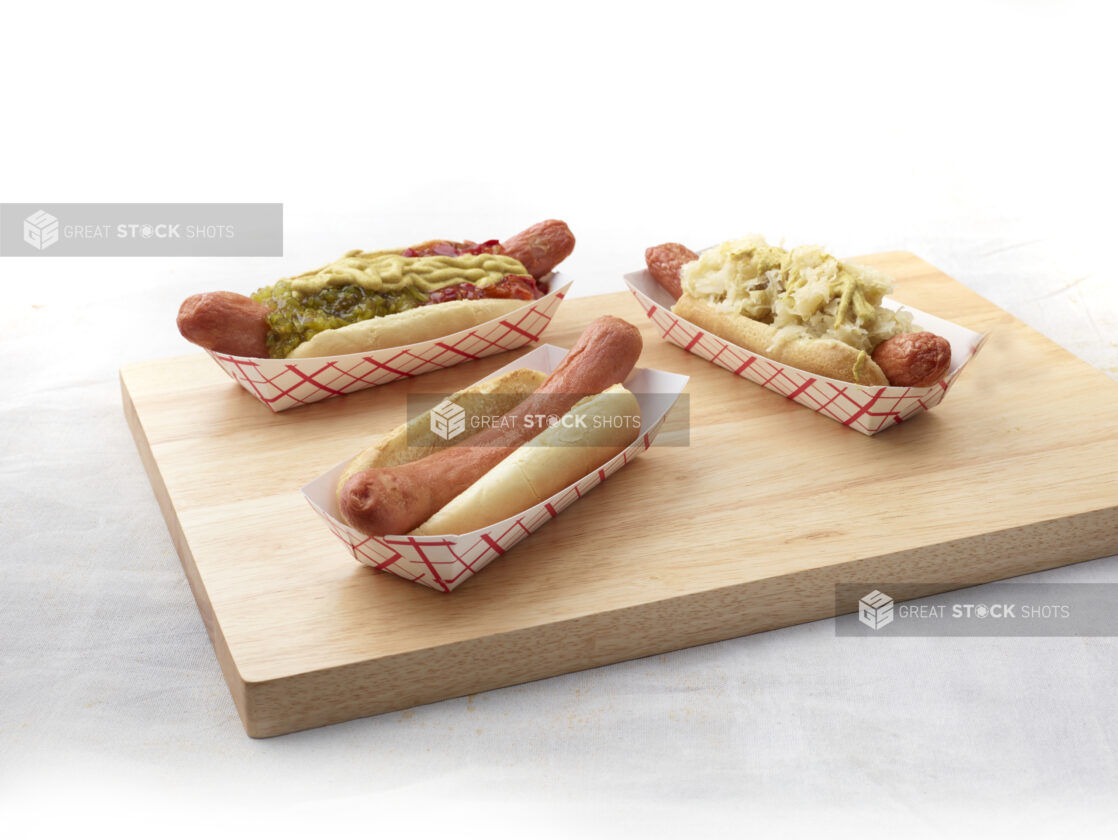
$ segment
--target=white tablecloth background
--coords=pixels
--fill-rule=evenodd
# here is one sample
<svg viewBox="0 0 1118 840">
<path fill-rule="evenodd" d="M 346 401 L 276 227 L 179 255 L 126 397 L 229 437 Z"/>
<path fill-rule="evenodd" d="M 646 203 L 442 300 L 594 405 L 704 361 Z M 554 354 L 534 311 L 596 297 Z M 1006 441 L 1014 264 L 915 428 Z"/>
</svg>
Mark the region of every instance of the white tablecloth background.
<svg viewBox="0 0 1118 840">
<path fill-rule="evenodd" d="M 117 368 L 132 361 L 193 352 L 172 327 L 178 301 L 196 290 L 247 289 L 330 259 L 344 250 L 443 237 L 503 237 L 543 217 L 566 218 L 580 240 L 565 268 L 579 296 L 623 289 L 619 275 L 640 266 L 644 246 L 669 239 L 702 245 L 755 230 L 792 244 L 816 240 L 843 254 L 910 249 L 1113 377 L 1118 375 L 1118 308 L 1113 259 L 1113 52 L 1091 7 L 947 4 L 920 14 L 872 4 L 732 13 L 717 5 L 649 6 L 639 14 L 575 3 L 548 14 L 502 3 L 431 11 L 450 31 L 403 10 L 362 22 L 325 6 L 299 20 L 201 4 L 173 22 L 174 38 L 93 47 L 89 9 L 21 10 L 4 37 L 51 26 L 50 105 L 22 89 L 12 92 L 23 120 L 2 139 L 3 201 L 285 201 L 286 256 L 272 259 L 2 259 L 0 453 L 0 819 L 29 836 L 107 823 L 148 837 L 266 827 L 273 833 L 442 830 L 465 836 L 790 832 L 801 830 L 1013 834 L 1113 827 L 1118 797 L 1118 638 L 836 638 L 828 620 L 264 741 L 245 737 L 121 412 Z M 458 28 L 485 34 L 463 67 L 446 59 L 399 76 L 408 41 L 384 34 L 412 27 L 448 55 Z M 1039 580 L 1118 582 L 1118 557 L 1031 576 Z M 36 56 L 37 36 L 10 43 L 2 60 L 9 77 Z M 531 33 L 535 48 L 487 49 Z M 451 118 L 463 112 L 482 124 L 469 132 Z"/>
</svg>

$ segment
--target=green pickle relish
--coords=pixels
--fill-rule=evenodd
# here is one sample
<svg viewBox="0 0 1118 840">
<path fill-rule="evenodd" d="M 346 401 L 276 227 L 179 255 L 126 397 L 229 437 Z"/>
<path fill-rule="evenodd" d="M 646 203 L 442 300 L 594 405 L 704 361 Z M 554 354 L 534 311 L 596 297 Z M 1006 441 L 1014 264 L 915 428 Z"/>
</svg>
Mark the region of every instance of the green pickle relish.
<svg viewBox="0 0 1118 840">
<path fill-rule="evenodd" d="M 411 286 L 389 291 L 374 291 L 359 285 L 331 285 L 309 294 L 305 294 L 295 290 L 289 279 L 281 279 L 273 285 L 257 290 L 251 298 L 273 309 L 266 317 L 270 329 L 267 342 L 271 358 L 284 358 L 298 345 L 324 330 L 338 328 L 374 317 L 398 313 L 424 305 L 427 301 L 427 294 Z"/>
</svg>

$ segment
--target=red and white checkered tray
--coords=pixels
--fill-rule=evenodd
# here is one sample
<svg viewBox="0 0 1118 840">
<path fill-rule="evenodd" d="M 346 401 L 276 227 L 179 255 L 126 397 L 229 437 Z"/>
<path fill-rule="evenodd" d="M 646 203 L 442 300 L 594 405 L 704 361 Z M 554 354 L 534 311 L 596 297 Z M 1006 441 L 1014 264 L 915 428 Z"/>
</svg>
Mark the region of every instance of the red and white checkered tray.
<svg viewBox="0 0 1118 840">
<path fill-rule="evenodd" d="M 551 292 L 501 317 L 438 339 L 364 353 L 291 359 L 263 359 L 210 352 L 211 356 L 226 373 L 251 394 L 275 412 L 454 366 L 458 364 L 514 349 L 539 340 L 569 289 L 572 281 L 562 282 L 558 273 L 550 277 Z"/>
<path fill-rule="evenodd" d="M 301 488 L 309 503 L 360 563 L 443 592 L 449 592 L 546 523 L 646 450 L 652 444 L 668 412 L 688 381 L 688 377 L 652 369 L 636 368 L 623 384 L 638 398 L 643 422 L 637 439 L 617 456 L 541 503 L 501 522 L 463 535 L 425 536 L 394 535 L 369 537 L 343 523 L 338 515 L 335 491 L 339 479 L 350 458 Z M 492 374 L 489 379 L 518 368 L 530 368 L 550 374 L 569 351 L 550 345 L 542 345 Z"/>
<path fill-rule="evenodd" d="M 721 338 L 674 314 L 671 310 L 674 301 L 646 270 L 625 274 L 624 279 L 649 319 L 655 324 L 663 338 L 742 377 L 773 391 L 847 427 L 872 436 L 939 404 L 963 369 L 980 349 L 988 337 L 907 306 L 918 326 L 948 339 L 952 352 L 951 365 L 943 380 L 932 387 L 863 386 L 813 374 L 754 353 Z M 893 309 L 901 309 L 901 304 L 886 298 L 881 305 Z"/>
</svg>

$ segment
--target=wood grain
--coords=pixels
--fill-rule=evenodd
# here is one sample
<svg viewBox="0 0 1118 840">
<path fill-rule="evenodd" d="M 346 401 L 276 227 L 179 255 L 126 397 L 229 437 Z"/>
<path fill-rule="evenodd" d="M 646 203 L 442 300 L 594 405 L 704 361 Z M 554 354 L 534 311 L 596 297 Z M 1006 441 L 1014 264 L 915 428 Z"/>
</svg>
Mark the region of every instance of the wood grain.
<svg viewBox="0 0 1118 840">
<path fill-rule="evenodd" d="M 274 415 L 241 390 L 204 354 L 129 365 L 121 371 L 125 412 L 248 735 L 260 738 L 834 615 L 836 582 L 883 581 L 978 583 L 1118 553 L 1118 384 L 909 253 L 891 253 L 859 258 L 896 276 L 900 301 L 994 335 L 939 408 L 875 437 L 863 437 L 659 339 L 628 292 L 566 301 L 543 340 L 569 347 L 592 317 L 609 312 L 639 325 L 646 341 L 640 364 L 690 375 L 690 446 L 654 448 L 449 596 L 357 565 L 305 502 L 297 488 L 405 419 L 406 395 L 452 391 L 509 362 L 509 354 Z"/>
</svg>

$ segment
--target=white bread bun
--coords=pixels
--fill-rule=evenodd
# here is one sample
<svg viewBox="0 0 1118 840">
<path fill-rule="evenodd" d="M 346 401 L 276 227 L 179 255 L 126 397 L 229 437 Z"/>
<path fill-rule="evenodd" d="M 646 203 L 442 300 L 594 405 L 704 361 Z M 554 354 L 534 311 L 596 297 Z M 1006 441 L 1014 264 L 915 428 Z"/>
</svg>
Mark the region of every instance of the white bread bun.
<svg viewBox="0 0 1118 840">
<path fill-rule="evenodd" d="M 398 466 L 425 457 L 446 448 L 447 442 L 431 430 L 431 411 L 426 411 L 387 433 L 353 459 L 342 474 L 337 485 L 337 491 L 356 473 L 370 468 Z M 539 387 L 547 377 L 542 371 L 520 368 L 460 391 L 447 398 L 450 403 L 460 404 L 464 395 L 469 395 L 469 409 L 472 414 L 496 419 L 511 410 Z M 474 427 L 455 441 L 464 441 L 482 429 Z"/>
<path fill-rule="evenodd" d="M 559 423 L 547 429 L 511 454 L 411 533 L 417 535 L 463 534 L 494 524 L 542 502 L 623 451 L 639 435 L 640 408 L 635 396 L 620 385 L 616 385 L 599 394 L 588 397 L 575 404 Z M 575 425 L 580 414 L 584 418 L 582 426 Z"/>
<path fill-rule="evenodd" d="M 708 302 L 684 293 L 672 308 L 672 312 L 715 335 L 739 345 L 751 352 L 811 373 L 838 380 L 869 386 L 888 386 L 888 381 L 881 369 L 867 354 L 858 365 L 861 351 L 834 339 L 795 339 L 782 344 L 776 344 L 777 328 L 740 314 L 720 311 Z"/>
<path fill-rule="evenodd" d="M 371 318 L 342 327 L 323 331 L 298 345 L 288 354 L 286 358 L 302 358 L 351 354 L 383 349 L 440 338 L 481 324 L 509 313 L 530 302 L 518 299 L 485 298 L 477 300 L 459 300 L 418 307 L 402 312 Z"/>
</svg>

